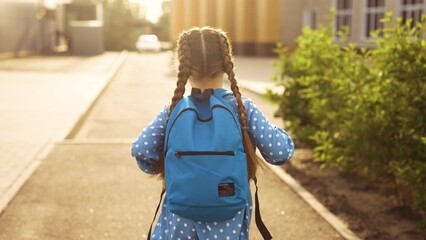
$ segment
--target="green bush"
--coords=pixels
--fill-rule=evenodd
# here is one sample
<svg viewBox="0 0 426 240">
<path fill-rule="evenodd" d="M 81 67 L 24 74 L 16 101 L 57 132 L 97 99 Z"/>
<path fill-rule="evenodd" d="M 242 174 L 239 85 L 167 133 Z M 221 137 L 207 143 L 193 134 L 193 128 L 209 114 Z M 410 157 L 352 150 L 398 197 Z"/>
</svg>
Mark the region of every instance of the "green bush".
<svg viewBox="0 0 426 240">
<path fill-rule="evenodd" d="M 384 21 L 388 27 L 374 32 L 373 48 L 369 50 L 363 49 L 348 41 L 345 33 L 339 33 L 340 37 L 336 40 L 331 27 L 321 27 L 316 30 L 305 28 L 302 35 L 297 40 L 298 48 L 292 53 L 280 45 L 276 50 L 280 57 L 276 64 L 276 73 L 274 78 L 278 85 L 282 86 L 286 89 L 281 97 L 269 91 L 269 97 L 280 103 L 277 115 L 285 119 L 286 127 L 294 132 L 297 143 L 313 147 L 315 160 L 321 162 L 323 167 L 334 166 L 342 170 L 356 173 L 371 181 L 383 180 L 393 184 L 395 192 L 401 204 L 410 205 L 421 212 L 426 211 L 426 43 L 423 38 L 425 18 L 414 28 L 410 28 L 411 22 L 392 21 L 392 15 L 388 14 Z"/>
</svg>

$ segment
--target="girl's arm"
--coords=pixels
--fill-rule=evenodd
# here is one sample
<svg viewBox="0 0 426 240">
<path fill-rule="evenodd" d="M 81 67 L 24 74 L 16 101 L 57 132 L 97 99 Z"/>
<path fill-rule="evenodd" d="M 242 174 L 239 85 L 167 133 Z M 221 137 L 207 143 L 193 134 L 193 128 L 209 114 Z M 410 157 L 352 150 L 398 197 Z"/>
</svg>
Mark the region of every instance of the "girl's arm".
<svg viewBox="0 0 426 240">
<path fill-rule="evenodd" d="M 248 131 L 252 138 L 256 146 L 260 151 L 263 157 L 268 163 L 276 165 L 281 165 L 287 163 L 294 154 L 294 144 L 292 139 L 288 133 L 282 129 L 270 123 L 268 120 L 256 105 L 249 99 L 245 99 L 245 105 L 247 114 L 248 126 Z"/>
<path fill-rule="evenodd" d="M 154 119 L 142 132 L 137 139 L 132 145 L 131 152 L 132 156 L 136 158 L 139 168 L 146 173 L 151 174 L 155 174 L 159 173 L 159 160 L 163 153 L 163 148 L 164 140 L 166 129 L 166 120 L 168 116 L 169 107 L 165 106 L 164 108 Z"/>
</svg>

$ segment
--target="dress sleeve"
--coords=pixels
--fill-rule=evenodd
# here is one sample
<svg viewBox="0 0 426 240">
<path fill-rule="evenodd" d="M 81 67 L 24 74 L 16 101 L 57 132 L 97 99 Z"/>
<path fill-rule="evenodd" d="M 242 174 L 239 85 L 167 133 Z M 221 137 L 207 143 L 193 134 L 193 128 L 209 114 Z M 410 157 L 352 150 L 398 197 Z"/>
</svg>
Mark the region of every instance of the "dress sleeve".
<svg viewBox="0 0 426 240">
<path fill-rule="evenodd" d="M 245 105 L 247 114 L 248 126 L 248 131 L 252 138 L 256 146 L 259 150 L 265 160 L 269 163 L 275 165 L 280 165 L 284 164 L 289 161 L 294 154 L 294 143 L 292 139 L 288 133 L 282 129 L 270 123 L 267 118 L 255 104 L 249 99 L 245 99 Z"/>
<path fill-rule="evenodd" d="M 136 158 L 139 168 L 146 173 L 151 174 L 155 174 L 159 173 L 159 160 L 163 153 L 163 147 L 166 129 L 166 123 L 169 111 L 169 107 L 165 106 L 163 110 L 159 113 L 147 127 L 143 129 L 143 131 L 132 145 L 131 152 L 132 156 Z"/>
</svg>

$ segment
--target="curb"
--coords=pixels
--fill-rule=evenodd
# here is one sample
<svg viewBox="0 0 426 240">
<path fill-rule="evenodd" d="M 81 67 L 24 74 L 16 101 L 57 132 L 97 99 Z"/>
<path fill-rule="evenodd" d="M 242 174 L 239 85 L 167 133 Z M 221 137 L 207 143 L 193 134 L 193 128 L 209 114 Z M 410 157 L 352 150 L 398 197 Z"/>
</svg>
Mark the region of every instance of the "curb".
<svg viewBox="0 0 426 240">
<path fill-rule="evenodd" d="M 282 95 L 284 92 L 284 87 L 280 86 L 278 86 L 273 82 L 265 82 L 242 79 L 238 81 L 238 85 L 242 88 L 256 94 L 261 96 L 265 95 L 268 91 L 270 89 L 273 93 Z"/>
<path fill-rule="evenodd" d="M 38 167 L 43 159 L 47 157 L 47 156 L 53 148 L 54 144 L 48 143 L 36 154 L 36 156 L 22 171 L 18 176 L 11 186 L 7 189 L 1 197 L 0 200 L 0 216 L 4 210 L 8 205 L 10 201 L 11 201 L 27 180 Z"/>
<path fill-rule="evenodd" d="M 346 224 L 341 221 L 338 217 L 331 212 L 322 204 L 309 192 L 298 183 L 295 179 L 285 172 L 283 168 L 266 163 L 267 166 L 282 180 L 307 203 L 325 220 L 345 239 L 350 240 L 362 240 L 358 236 L 349 229 Z M 262 160 L 263 158 L 259 154 L 258 155 Z"/>
<path fill-rule="evenodd" d="M 92 100 L 87 108 L 82 114 L 73 126 L 73 127 L 69 132 L 65 138 L 66 139 L 73 139 L 83 124 L 85 120 L 92 111 L 93 107 L 95 106 L 103 92 L 105 92 L 106 89 L 109 85 L 111 81 L 118 71 L 126 59 L 128 55 L 128 52 L 129 51 L 125 50 L 120 53 L 120 55 L 118 59 L 113 65 L 110 69 L 106 76 L 106 81 L 104 81 L 104 84 L 100 89 L 98 93 L 96 93 L 94 99 Z"/>
<path fill-rule="evenodd" d="M 46 143 L 44 147 L 42 147 L 33 159 L 21 172 L 13 183 L 4 193 L 0 198 L 0 216 L 6 208 L 10 202 L 41 163 L 42 160 L 46 158 L 51 151 L 55 145 L 55 143 Z M 73 127 L 66 137 L 65 139 L 69 139 L 69 137 L 75 135 L 87 116 L 99 98 L 109 84 L 124 62 L 128 55 L 128 51 L 122 51 L 120 55 L 113 65 L 110 69 L 105 78 L 104 85 L 100 88 L 99 92 L 95 94 L 95 96 L 87 108 L 73 126 Z"/>
</svg>

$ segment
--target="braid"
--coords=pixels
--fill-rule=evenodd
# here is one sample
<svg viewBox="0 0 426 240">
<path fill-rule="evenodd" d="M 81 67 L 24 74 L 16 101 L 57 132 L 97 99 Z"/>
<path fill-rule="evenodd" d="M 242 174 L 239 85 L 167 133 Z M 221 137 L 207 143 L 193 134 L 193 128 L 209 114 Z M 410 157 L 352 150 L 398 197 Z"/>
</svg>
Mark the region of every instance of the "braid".
<svg viewBox="0 0 426 240">
<path fill-rule="evenodd" d="M 231 47 L 228 40 L 227 39 L 222 33 L 218 32 L 220 45 L 222 50 L 223 60 L 223 68 L 224 72 L 228 75 L 228 78 L 231 84 L 231 89 L 237 101 L 238 106 L 239 110 L 239 115 L 241 120 L 241 124 L 243 129 L 247 128 L 247 123 L 246 118 L 245 107 L 242 101 L 241 94 L 235 78 L 234 67 L 233 60 L 232 62 L 231 55 Z"/>
<path fill-rule="evenodd" d="M 232 49 L 230 44 L 226 36 L 222 33 L 218 31 L 218 35 L 223 57 L 223 68 L 224 72 L 228 75 L 228 78 L 231 84 L 231 89 L 237 101 L 239 118 L 242 129 L 244 143 L 244 147 L 247 155 L 247 159 L 249 179 L 254 179 L 256 174 L 257 168 L 259 161 L 257 156 L 254 150 L 253 144 L 250 137 L 248 133 L 247 121 L 247 117 L 245 107 L 242 101 L 242 97 L 235 77 L 234 68 L 234 64 L 231 57 Z"/>
<path fill-rule="evenodd" d="M 188 79 L 191 74 L 190 50 L 188 45 L 187 38 L 189 34 L 185 32 L 180 35 L 178 45 L 178 51 L 177 51 L 179 63 L 178 72 L 178 78 L 175 90 L 171 102 L 169 109 L 170 109 L 169 114 L 169 118 L 171 113 L 180 99 L 182 99 L 185 92 L 185 87 Z M 163 187 L 165 187 L 165 183 L 164 160 L 164 154 L 162 154 L 156 167 L 159 173 L 158 177 L 163 180 Z"/>
<path fill-rule="evenodd" d="M 182 99 L 185 92 L 185 88 L 187 81 L 191 74 L 191 70 L 190 65 L 191 67 L 190 57 L 191 59 L 190 51 L 187 40 L 188 35 L 189 34 L 185 32 L 180 36 L 179 40 L 180 39 L 178 43 L 178 61 L 179 59 L 178 76 L 177 86 L 174 91 L 174 95 L 172 98 L 170 106 L 170 109 L 169 116 L 179 100 Z"/>
</svg>

